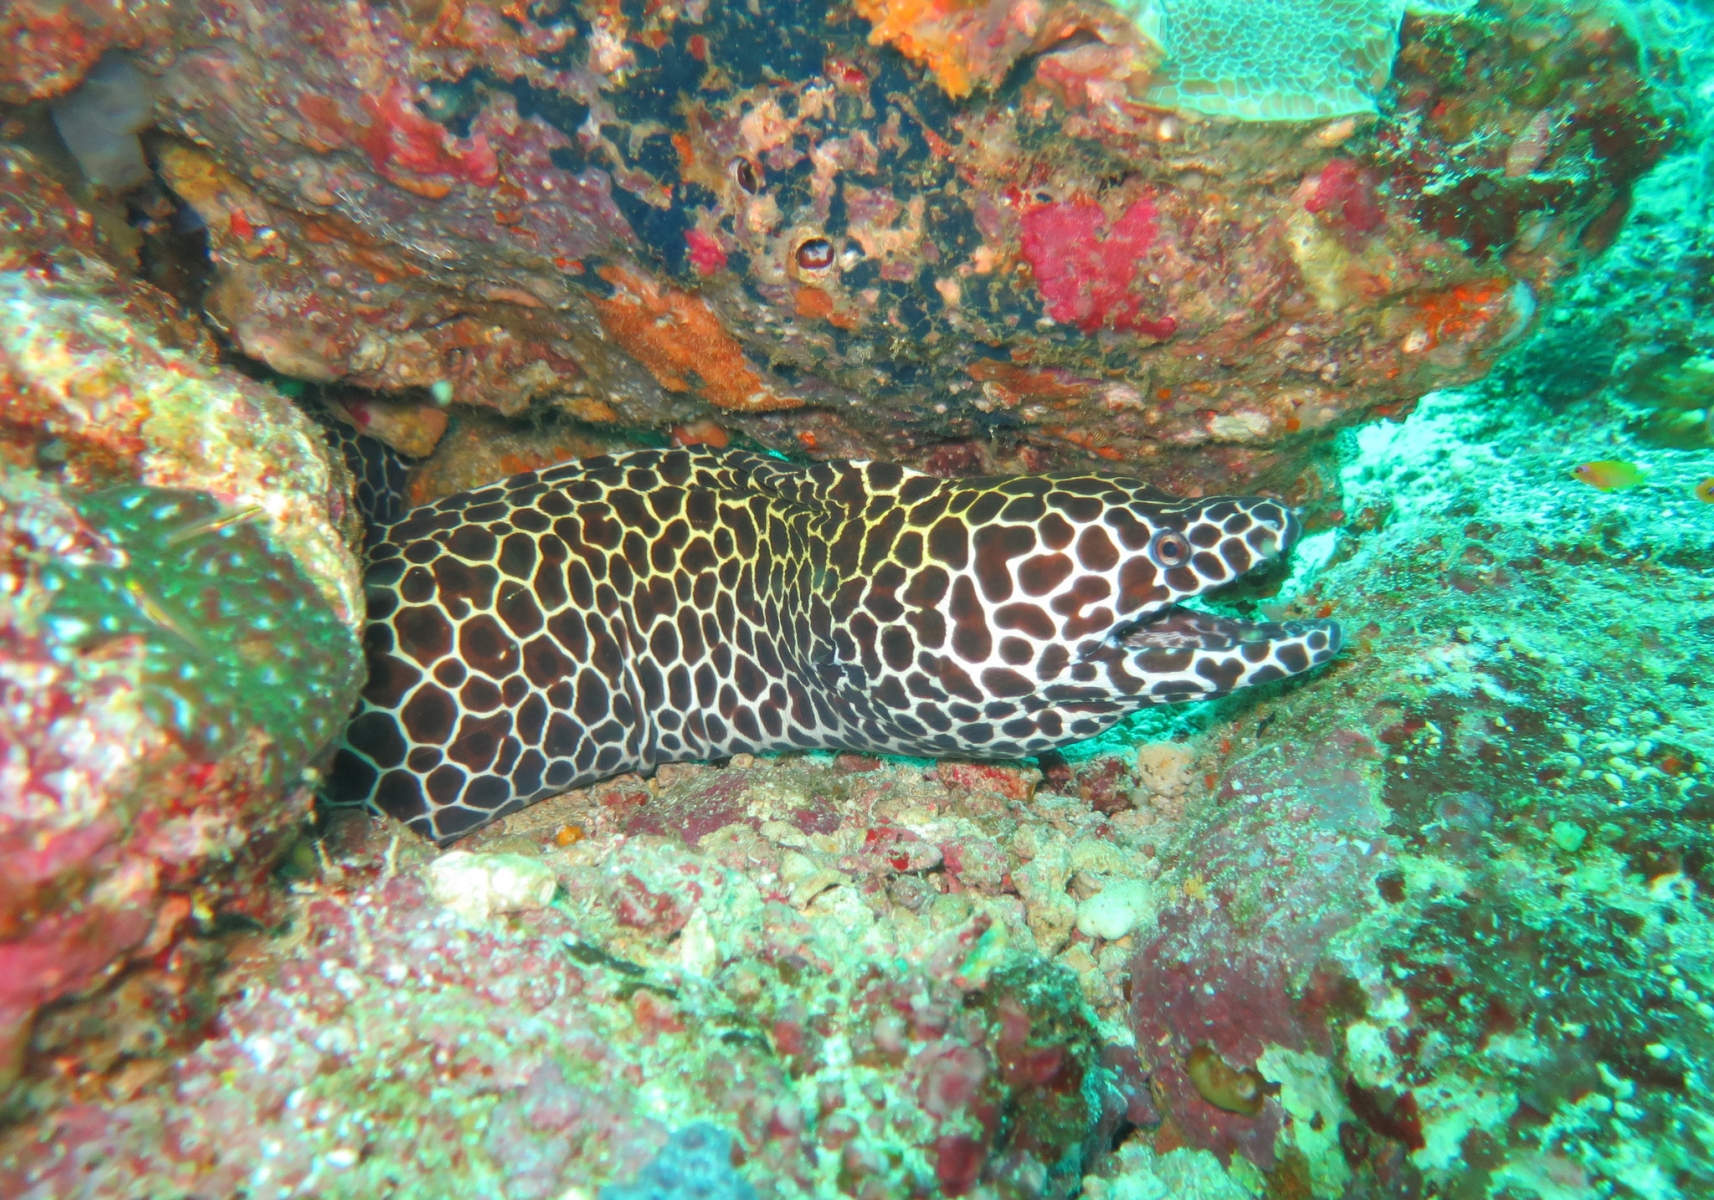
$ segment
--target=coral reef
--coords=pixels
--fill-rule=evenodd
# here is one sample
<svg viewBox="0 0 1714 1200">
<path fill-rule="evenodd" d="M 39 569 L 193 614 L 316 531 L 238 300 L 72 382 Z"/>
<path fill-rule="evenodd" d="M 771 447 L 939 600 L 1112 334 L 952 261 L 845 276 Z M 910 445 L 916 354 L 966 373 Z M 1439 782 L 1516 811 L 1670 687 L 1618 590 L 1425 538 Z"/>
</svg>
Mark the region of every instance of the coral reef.
<svg viewBox="0 0 1714 1200">
<path fill-rule="evenodd" d="M 1295 3 L 1290 0 L 1265 0 L 1261 3 L 1238 0 L 1139 0 L 1133 6 L 1137 22 L 1163 51 L 1164 62 L 1147 95 L 1151 102 L 1167 107 L 1254 120 L 1300 120 L 1375 112 L 1377 96 L 1391 74 L 1404 7 L 1393 0 L 1347 0 L 1343 2 Z"/>
<path fill-rule="evenodd" d="M 1473 397 L 1439 401 L 1410 427 L 1368 435 L 1349 494 L 1375 506 L 1310 592 L 1365 615 L 1364 648 L 1337 676 L 1338 702 L 1301 693 L 1247 712 L 1211 764 L 1212 805 L 1187 821 L 1157 930 L 1132 967 L 1133 1023 L 1165 1116 L 1154 1149 L 1192 1148 L 1297 1181 L 1314 1194 L 1411 1194 L 1421 1186 L 1548 1196 L 1560 1185 L 1691 1197 L 1709 1189 L 1706 1102 L 1698 1080 L 1714 1049 L 1704 883 L 1709 858 L 1706 699 L 1699 691 L 1708 645 L 1692 618 L 1710 566 L 1706 521 L 1689 495 L 1692 464 L 1657 458 L 1655 494 L 1575 492 L 1558 433 L 1538 426 L 1539 409 L 1496 422 Z M 1252 1119 L 1212 1103 L 1191 1077 L 1200 1043 L 1283 1087 Z M 1602 576 L 1647 558 L 1647 590 L 1613 589 Z"/>
<path fill-rule="evenodd" d="M 16 0 L 0 11 L 0 43 L 8 47 L 8 53 L 0 64 L 0 104 L 14 104 L 61 95 L 74 89 L 109 48 L 158 49 L 169 41 L 172 25 L 170 5 L 140 0 Z"/>
<path fill-rule="evenodd" d="M 1256 1172 L 1303 1195 L 1702 1195 L 1712 1187 L 1706 1071 L 1714 1056 L 1709 885 L 1709 768 L 1707 574 L 1714 563 L 1697 456 L 1649 444 L 1619 379 L 1634 342 L 1598 343 L 1591 333 L 1625 319 L 1633 333 L 1679 328 L 1696 277 L 1643 270 L 1659 248 L 1697 246 L 1707 186 L 1694 150 L 1652 175 L 1612 253 L 1485 390 L 1437 398 L 1403 427 L 1365 430 L 1353 446 L 1344 489 L 1353 514 L 1299 601 L 1367 620 L 1328 694 L 1296 693 L 1202 725 L 1210 796 L 1162 850 L 1159 922 L 1131 968 L 1132 1021 L 1163 1116 L 1150 1149 L 1116 1172 L 1112 1195 L 1175 1185 L 1188 1155 L 1213 1155 L 1239 1184 Z M 1194 1077 L 1199 1046 L 1281 1087 L 1252 1119 L 1213 1102 Z M 1571 467 L 1612 454 L 1642 479 L 1626 489 L 1585 489 Z"/>
<path fill-rule="evenodd" d="M 1714 39 L 1702 8 L 1519 0 L 1295 9 L 1397 29 L 1396 54 L 1255 59 L 1250 80 L 1207 56 L 1180 0 L 1158 0 L 1153 26 L 1107 6 L 1003 0 L 863 0 L 851 10 L 805 5 L 346 6 L 291 4 L 102 5 L 12 5 L 3 99 L 34 102 L 0 128 L 54 132 L 47 106 L 119 49 L 160 90 L 148 161 L 191 208 L 133 197 L 131 220 L 205 232 L 217 268 L 207 312 L 136 281 L 130 250 L 49 178 L 76 165 L 0 145 L 0 1082 L 0 1193 L 10 1198 L 405 1196 L 569 1200 L 667 1195 L 1267 1200 L 1694 1200 L 1714 1193 L 1714 712 L 1714 510 L 1707 434 Z M 1035 765 L 802 754 L 671 766 L 565 793 L 496 821 L 445 854 L 369 816 L 306 813 L 318 752 L 357 686 L 353 485 L 315 426 L 264 377 L 414 457 L 419 501 L 619 443 L 760 444 L 812 455 L 879 454 L 948 475 L 1114 462 L 1181 489 L 1273 487 L 1315 507 L 1290 565 L 1205 599 L 1217 614 L 1267 621 L 1339 618 L 1347 647 L 1324 674 L 1149 713 Z M 1335 96 L 1346 114 L 1303 124 L 1210 117 L 1221 101 L 1149 93 L 1207 76 L 1252 117 Z"/>
<path fill-rule="evenodd" d="M 1146 718 L 1043 775 L 1002 765 L 890 763 L 843 754 L 672 768 L 567 794 L 499 821 L 447 857 L 362 817 L 336 823 L 319 854 L 299 850 L 292 933 L 250 940 L 205 1044 L 159 1074 L 11 1132 L 0 1152 L 2 1186 L 20 1196 L 149 1195 L 152 1189 L 318 1193 L 549 1196 L 628 1183 L 687 1122 L 729 1130 L 738 1172 L 762 1195 L 1284 1195 L 1561 1194 L 1564 1187 L 1691 1197 L 1708 1190 L 1704 1066 L 1714 1048 L 1714 943 L 1706 907 L 1709 781 L 1706 507 L 1690 495 L 1698 463 L 1676 452 L 1620 444 L 1648 467 L 1647 486 L 1601 494 L 1569 477 L 1575 447 L 1532 398 L 1497 416 L 1490 395 L 1437 398 L 1405 424 L 1367 432 L 1343 480 L 1356 512 L 1275 595 L 1232 603 L 1342 612 L 1360 641 L 1330 679 Z M 1597 400 L 1575 413 L 1590 442 L 1622 437 L 1623 413 Z"/>
<path fill-rule="evenodd" d="M 359 1196 L 432 1182 L 437 1195 L 549 1196 L 628 1184 L 685 1124 L 708 1120 L 733 1136 L 733 1163 L 760 1195 L 1407 1196 L 1441 1192 L 1558 1196 L 1566 1188 L 1690 1197 L 1708 1190 L 1704 1066 L 1714 1051 L 1714 938 L 1702 895 L 1709 869 L 1706 578 L 1713 564 L 1690 456 L 1626 442 L 1618 406 L 1589 400 L 1574 413 L 1588 443 L 1613 446 L 1647 466 L 1646 486 L 1602 494 L 1568 475 L 1577 451 L 1537 397 L 1503 411 L 1482 392 L 1434 399 L 1406 424 L 1367 431 L 1345 472 L 1353 517 L 1319 539 L 1281 593 L 1231 603 L 1344 613 L 1361 642 L 1327 680 L 1147 718 L 1041 774 L 1001 765 L 886 763 L 849 754 L 663 768 L 654 780 L 620 779 L 515 813 L 445 857 L 364 818 L 335 825 L 321 857 L 300 853 L 292 935 L 251 941 L 204 1046 L 121 1096 L 17 1128 L 0 1153 L 9 1194 L 146 1195 L 152 1187 Z"/>
<path fill-rule="evenodd" d="M 0 648 L 0 808 L 0 1082 L 10 1087 L 30 1058 L 65 1075 L 105 1071 L 205 1019 L 209 956 L 196 943 L 220 921 L 264 919 L 278 904 L 266 881 L 275 855 L 305 811 L 304 772 L 335 735 L 359 681 L 357 584 L 343 474 L 333 469 L 312 426 L 282 398 L 207 361 L 206 343 L 175 320 L 151 320 L 171 302 L 117 271 L 84 215 L 20 153 L 6 153 L 0 168 L 10 182 L 0 234 Z M 93 1005 L 134 1003 L 139 995 L 158 995 L 158 1014 L 126 1035 L 87 1037 L 92 1010 L 60 1005 L 36 1027 L 43 1006 L 80 996 Z M 130 965 L 129 1000 L 99 990 Z"/>
<path fill-rule="evenodd" d="M 1595 272 L 1575 283 L 1540 335 L 1506 363 L 1506 377 L 1540 390 L 1558 407 L 1600 392 L 1627 414 L 1629 431 L 1650 444 L 1687 450 L 1714 448 L 1714 279 L 1707 266 L 1714 257 L 1714 227 L 1708 222 L 1707 141 L 1711 118 L 1706 92 L 1696 85 L 1714 74 L 1714 20 L 1702 9 L 1639 3 L 1629 13 L 1645 43 L 1673 46 L 1693 147 L 1664 161 L 1628 211 L 1629 225 Z"/>
<path fill-rule="evenodd" d="M 849 821 L 865 808 L 948 802 L 948 789 L 910 769 L 843 775 L 829 763 L 799 766 L 791 785 L 767 768 L 679 768 L 673 794 L 656 799 L 639 783 L 568 796 L 549 822 L 495 833 L 451 862 L 360 817 L 339 825 L 320 865 L 312 859 L 290 937 L 256 944 L 223 983 L 228 999 L 208 1041 L 123 1102 L 69 1109 L 8 1141 L 0 1181 L 16 1196 L 147 1195 L 169 1184 L 194 1193 L 365 1195 L 432 1185 L 438 1195 L 560 1196 L 571 1186 L 624 1197 L 660 1178 L 658 1155 L 673 1129 L 702 1120 L 731 1130 L 742 1150 L 743 1174 L 762 1196 L 965 1194 L 987 1179 L 1005 1195 L 1073 1195 L 1103 1126 L 1111 1128 L 1125 1100 L 1099 1062 L 1099 1034 L 1072 972 L 1039 961 L 1017 905 L 948 895 L 921 913 L 890 902 L 886 880 L 913 879 L 932 864 L 900 845 L 871 854 L 829 852 L 887 824 Z M 649 813 L 696 834 L 671 805 L 705 803 L 710 784 L 767 819 L 707 820 L 696 851 L 674 838 L 605 834 L 603 821 Z M 781 818 L 838 779 L 858 780 L 824 811 L 844 834 L 804 834 Z M 500 879 L 545 875 L 549 889 L 514 888 L 503 907 L 444 909 L 430 894 L 462 900 Z M 971 792 L 961 807 L 977 814 L 1007 803 L 994 792 Z M 579 839 L 551 836 L 575 812 L 589 832 Z M 804 869 L 812 859 L 843 863 L 813 885 Z"/>
<path fill-rule="evenodd" d="M 1103 4 L 867 3 L 855 21 L 839 6 L 553 7 L 526 18 L 483 2 L 441 10 L 299 0 L 287 4 L 194 6 L 178 45 L 157 54 L 160 123 L 185 139 L 160 150 L 161 174 L 205 222 L 218 271 L 207 307 L 243 351 L 285 374 L 520 412 L 555 410 L 613 435 L 714 423 L 776 450 L 900 461 L 944 473 L 1034 470 L 1103 461 L 1126 465 L 1179 492 L 1269 488 L 1333 511 L 1322 449 L 1336 427 L 1405 410 L 1423 391 L 1476 378 L 1612 233 L 1635 179 L 1670 139 L 1673 113 L 1644 87 L 1644 65 L 1624 22 L 1591 1 L 1496 0 L 1405 15 L 1392 3 L 1271 7 L 1296 24 L 1240 21 L 1249 49 L 1224 62 L 1210 56 L 1236 5 L 1161 3 L 1142 24 Z M 1318 122 L 1205 120 L 1219 96 L 1244 116 L 1324 116 Z"/>
</svg>

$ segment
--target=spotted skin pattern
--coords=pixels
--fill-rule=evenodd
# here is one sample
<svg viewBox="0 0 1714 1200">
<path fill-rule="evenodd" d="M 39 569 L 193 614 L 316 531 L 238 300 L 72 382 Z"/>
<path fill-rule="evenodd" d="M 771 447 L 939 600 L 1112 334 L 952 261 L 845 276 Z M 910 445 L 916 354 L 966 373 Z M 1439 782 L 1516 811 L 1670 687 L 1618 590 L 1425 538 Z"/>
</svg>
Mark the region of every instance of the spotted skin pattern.
<svg viewBox="0 0 1714 1200">
<path fill-rule="evenodd" d="M 1296 516 L 1276 502 L 1251 498 L 1176 499 L 1135 480 L 1088 474 L 947 480 L 880 463 L 832 462 L 803 467 L 749 452 L 698 449 L 632 451 L 528 473 L 414 510 L 375 543 L 367 576 L 369 682 L 335 762 L 326 795 L 332 803 L 366 803 L 444 844 L 535 800 L 618 773 L 739 753 L 821 748 L 928 756 L 1022 757 L 1097 734 L 1142 705 L 1210 697 L 1307 671 L 1338 651 L 1339 627 L 1324 620 L 1257 626 L 1172 607 L 1272 559 L 1296 537 Z"/>
<path fill-rule="evenodd" d="M 321 426 L 327 443 L 339 453 L 353 476 L 355 487 L 355 504 L 365 521 L 366 541 L 373 542 L 381 529 L 402 519 L 407 512 L 408 460 L 385 442 L 362 434 L 345 422 L 334 417 L 318 404 L 306 403 L 303 409 Z"/>
</svg>

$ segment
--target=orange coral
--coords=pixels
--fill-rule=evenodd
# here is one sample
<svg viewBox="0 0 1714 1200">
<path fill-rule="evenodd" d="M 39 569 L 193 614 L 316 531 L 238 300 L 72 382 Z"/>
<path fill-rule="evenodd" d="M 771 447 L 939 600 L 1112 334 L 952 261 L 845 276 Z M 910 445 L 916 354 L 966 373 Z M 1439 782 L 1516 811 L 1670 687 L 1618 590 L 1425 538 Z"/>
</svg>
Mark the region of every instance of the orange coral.
<svg viewBox="0 0 1714 1200">
<path fill-rule="evenodd" d="M 1026 398 L 1063 406 L 1087 398 L 1095 385 L 1092 381 L 1079 379 L 1064 371 L 1051 368 L 1035 370 L 1022 366 L 994 360 L 980 359 L 966 367 L 966 373 L 978 383 L 991 384 L 1000 389 L 1008 403 L 1015 404 Z"/>
<path fill-rule="evenodd" d="M 801 287 L 796 290 L 794 297 L 794 308 L 797 314 L 808 319 L 818 319 L 830 317 L 834 311 L 834 302 L 823 289 L 812 287 Z"/>
<path fill-rule="evenodd" d="M 968 47 L 960 42 L 958 22 L 949 19 L 963 6 L 941 0 L 856 0 L 856 8 L 859 14 L 873 23 L 874 27 L 869 39 L 872 44 L 891 44 L 907 57 L 929 67 L 949 95 L 956 98 L 967 96 L 972 90 L 969 68 Z"/>
<path fill-rule="evenodd" d="M 1411 300 L 1421 317 L 1428 348 L 1439 345 L 1443 340 L 1458 338 L 1484 330 L 1506 305 L 1510 289 L 1510 283 L 1504 279 L 1491 279 L 1457 286 L 1441 291 L 1424 294 Z"/>
<path fill-rule="evenodd" d="M 427 457 L 433 451 L 448 427 L 449 419 L 447 412 L 436 404 L 411 403 L 371 398 L 350 397 L 343 400 L 325 399 L 327 406 L 348 420 L 356 428 L 413 458 Z"/>
<path fill-rule="evenodd" d="M 723 448 L 730 443 L 730 435 L 721 426 L 711 421 L 703 420 L 672 427 L 669 431 L 670 438 L 677 446 L 705 445 L 715 448 Z"/>
<path fill-rule="evenodd" d="M 744 412 L 767 412 L 801 407 L 803 400 L 774 392 L 749 363 L 738 344 L 703 300 L 694 294 L 660 286 L 617 267 L 601 267 L 600 276 L 616 289 L 612 297 L 596 302 L 603 326 L 619 345 L 647 368 L 664 389 L 676 392 L 694 391 L 718 407 Z"/>
<path fill-rule="evenodd" d="M 911 59 L 928 67 L 949 97 L 967 97 L 976 85 L 995 86 L 1023 53 L 1066 31 L 1077 22 L 1069 17 L 1049 21 L 1050 10 L 1059 6 L 1012 0 L 854 0 L 857 13 L 874 24 L 868 40 L 875 45 L 890 44 Z"/>
</svg>

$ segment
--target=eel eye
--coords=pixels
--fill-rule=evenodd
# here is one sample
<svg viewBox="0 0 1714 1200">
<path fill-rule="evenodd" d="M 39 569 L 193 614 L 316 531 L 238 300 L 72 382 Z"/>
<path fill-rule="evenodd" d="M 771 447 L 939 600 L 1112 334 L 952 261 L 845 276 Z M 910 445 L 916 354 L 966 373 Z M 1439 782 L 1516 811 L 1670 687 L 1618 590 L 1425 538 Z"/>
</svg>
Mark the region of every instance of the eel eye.
<svg viewBox="0 0 1714 1200">
<path fill-rule="evenodd" d="M 1149 553 L 1152 559 L 1163 568 L 1172 568 L 1182 565 L 1190 558 L 1191 550 L 1189 543 L 1181 534 L 1170 530 L 1163 530 L 1155 535 L 1149 546 Z"/>
</svg>

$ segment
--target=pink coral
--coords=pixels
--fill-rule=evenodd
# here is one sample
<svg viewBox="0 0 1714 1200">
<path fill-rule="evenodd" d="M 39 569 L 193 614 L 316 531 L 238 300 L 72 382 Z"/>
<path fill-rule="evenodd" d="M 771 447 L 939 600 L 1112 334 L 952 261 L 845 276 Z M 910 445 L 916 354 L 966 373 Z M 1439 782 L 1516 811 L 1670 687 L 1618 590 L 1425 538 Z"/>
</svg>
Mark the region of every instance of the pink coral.
<svg viewBox="0 0 1714 1200">
<path fill-rule="evenodd" d="M 1132 203 L 1110 224 L 1104 207 L 1086 198 L 1028 208 L 1021 217 L 1021 251 L 1033 270 L 1050 317 L 1088 334 L 1102 328 L 1134 331 L 1159 340 L 1172 337 L 1178 324 L 1171 316 L 1151 317 L 1143 316 L 1144 297 L 1133 288 L 1138 271 L 1157 236 L 1156 206 L 1147 196 Z"/>
<path fill-rule="evenodd" d="M 440 177 L 464 179 L 483 187 L 492 187 L 500 178 L 497 158 L 485 135 L 479 132 L 467 139 L 453 138 L 442 125 L 420 114 L 405 88 L 395 79 L 379 97 L 363 96 L 362 105 L 373 121 L 363 136 L 363 145 L 377 173 L 408 190 L 437 199 L 451 189 Z"/>
<path fill-rule="evenodd" d="M 936 775 L 940 782 L 955 794 L 989 793 L 1010 800 L 1027 800 L 1032 795 L 1038 774 L 997 763 L 940 762 L 936 769 Z"/>
<path fill-rule="evenodd" d="M 689 259 L 697 274 L 704 277 L 713 275 L 727 266 L 727 256 L 717 240 L 698 229 L 688 229 L 684 235 Z"/>
<path fill-rule="evenodd" d="M 1314 214 L 1326 214 L 1324 219 L 1359 233 L 1371 233 L 1385 221 L 1385 211 L 1376 191 L 1376 182 L 1373 174 L 1349 159 L 1333 159 L 1323 169 L 1318 179 L 1314 193 L 1305 203 L 1306 210 Z"/>
<path fill-rule="evenodd" d="M 1384 868 L 1390 848 L 1371 797 L 1370 769 L 1378 756 L 1373 742 L 1360 731 L 1340 729 L 1291 745 L 1273 744 L 1246 757 L 1221 785 L 1218 813 L 1197 833 L 1197 882 L 1162 912 L 1155 935 L 1140 944 L 1131 968 L 1131 1026 L 1150 1068 L 1152 1084 L 1178 1139 L 1228 1160 L 1236 1154 L 1271 1169 L 1284 1111 L 1271 1097 L 1255 1116 L 1230 1112 L 1204 1098 L 1185 1067 L 1196 1047 L 1207 1044 L 1235 1069 L 1252 1068 L 1268 1044 L 1329 1054 L 1339 1009 L 1351 984 L 1329 960 L 1330 941 L 1375 902 L 1374 878 Z"/>
</svg>

